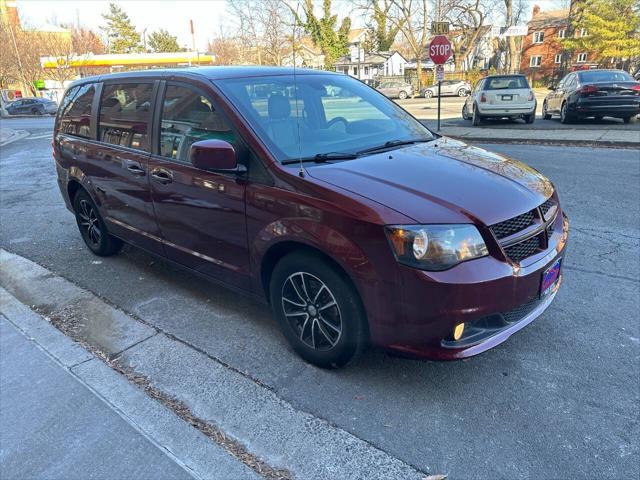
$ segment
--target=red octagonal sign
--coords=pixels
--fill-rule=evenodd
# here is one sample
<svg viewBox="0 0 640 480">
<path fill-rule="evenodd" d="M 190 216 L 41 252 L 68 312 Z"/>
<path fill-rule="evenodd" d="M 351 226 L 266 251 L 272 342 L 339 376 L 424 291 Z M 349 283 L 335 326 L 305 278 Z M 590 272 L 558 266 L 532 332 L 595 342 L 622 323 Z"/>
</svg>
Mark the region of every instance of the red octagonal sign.
<svg viewBox="0 0 640 480">
<path fill-rule="evenodd" d="M 445 35 L 439 35 L 434 37 L 429 46 L 429 54 L 432 61 L 437 65 L 444 64 L 451 57 L 452 53 L 452 48 L 451 43 Z"/>
</svg>

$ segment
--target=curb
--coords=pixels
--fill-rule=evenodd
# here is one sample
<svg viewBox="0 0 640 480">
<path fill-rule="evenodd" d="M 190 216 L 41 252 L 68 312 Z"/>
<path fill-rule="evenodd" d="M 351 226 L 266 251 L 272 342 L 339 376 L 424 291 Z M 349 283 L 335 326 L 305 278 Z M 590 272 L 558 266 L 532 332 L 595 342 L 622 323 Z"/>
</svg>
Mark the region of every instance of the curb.
<svg viewBox="0 0 640 480">
<path fill-rule="evenodd" d="M 610 148 L 633 149 L 640 148 L 640 142 L 629 142 L 607 141 L 598 140 L 594 141 L 575 140 L 565 139 L 524 139 L 520 138 L 516 139 L 501 137 L 475 137 L 443 134 L 444 136 L 465 142 L 503 144 L 530 145 L 563 146 L 602 148 Z"/>
</svg>

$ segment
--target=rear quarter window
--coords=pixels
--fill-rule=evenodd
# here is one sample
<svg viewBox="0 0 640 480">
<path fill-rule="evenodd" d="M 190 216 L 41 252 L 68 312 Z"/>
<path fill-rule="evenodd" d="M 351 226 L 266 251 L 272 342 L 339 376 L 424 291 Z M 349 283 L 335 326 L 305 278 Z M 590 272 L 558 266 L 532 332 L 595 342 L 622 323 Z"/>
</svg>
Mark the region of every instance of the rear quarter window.
<svg viewBox="0 0 640 480">
<path fill-rule="evenodd" d="M 90 126 L 92 111 L 91 111 L 95 90 L 95 84 L 86 84 L 70 89 L 63 99 L 60 109 L 59 124 L 58 128 L 59 132 L 86 138 L 90 138 L 91 135 Z"/>
</svg>

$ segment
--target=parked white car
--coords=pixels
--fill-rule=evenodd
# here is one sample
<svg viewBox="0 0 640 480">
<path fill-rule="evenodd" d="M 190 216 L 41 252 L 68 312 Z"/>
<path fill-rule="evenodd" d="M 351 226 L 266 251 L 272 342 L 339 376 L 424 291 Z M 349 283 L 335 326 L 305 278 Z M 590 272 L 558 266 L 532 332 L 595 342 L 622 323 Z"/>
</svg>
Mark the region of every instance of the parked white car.
<svg viewBox="0 0 640 480">
<path fill-rule="evenodd" d="M 521 75 L 496 75 L 485 77 L 477 82 L 471 94 L 467 99 L 462 110 L 462 117 L 466 120 L 473 120 L 473 125 L 479 125 L 485 118 L 509 118 L 513 119 L 522 118 L 529 124 L 535 122 L 536 100 L 525 76 Z"/>
<path fill-rule="evenodd" d="M 463 80 L 444 80 L 441 85 L 441 95 L 444 96 L 456 95 L 460 97 L 465 97 L 471 92 L 472 88 L 470 84 Z M 437 97 L 438 93 L 438 85 L 437 83 L 424 88 L 420 91 L 420 96 L 427 98 Z"/>
</svg>

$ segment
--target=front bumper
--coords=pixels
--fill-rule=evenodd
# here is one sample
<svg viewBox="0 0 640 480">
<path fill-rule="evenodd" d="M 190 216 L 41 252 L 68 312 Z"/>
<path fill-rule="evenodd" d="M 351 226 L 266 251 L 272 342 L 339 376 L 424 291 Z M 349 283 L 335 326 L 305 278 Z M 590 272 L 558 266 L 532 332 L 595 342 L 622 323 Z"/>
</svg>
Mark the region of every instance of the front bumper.
<svg viewBox="0 0 640 480">
<path fill-rule="evenodd" d="M 518 266 L 509 264 L 490 256 L 463 263 L 445 272 L 427 272 L 401 266 L 400 286 L 402 305 L 398 309 L 402 320 L 382 326 L 381 336 L 387 341 L 377 343 L 385 348 L 413 357 L 441 360 L 456 360 L 476 355 L 496 346 L 540 316 L 553 301 L 563 280 L 562 271 L 552 291 L 541 299 L 540 292 L 542 273 L 559 258 L 564 258 L 568 235 L 569 223 L 564 215 L 558 215 L 558 225 L 549 240 L 549 248 L 531 259 L 530 263 L 523 262 Z M 485 335 L 477 335 L 467 340 L 464 335 L 458 343 L 452 339 L 453 328 L 459 324 L 478 325 L 490 322 Z"/>
</svg>

